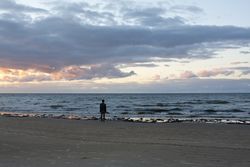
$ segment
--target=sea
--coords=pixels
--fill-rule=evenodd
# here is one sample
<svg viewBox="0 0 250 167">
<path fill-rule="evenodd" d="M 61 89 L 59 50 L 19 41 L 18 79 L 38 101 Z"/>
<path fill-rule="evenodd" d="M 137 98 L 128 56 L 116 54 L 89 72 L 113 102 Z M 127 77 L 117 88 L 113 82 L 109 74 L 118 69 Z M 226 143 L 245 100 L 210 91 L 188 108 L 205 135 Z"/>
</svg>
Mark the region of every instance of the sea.
<svg viewBox="0 0 250 167">
<path fill-rule="evenodd" d="M 162 119 L 171 118 L 198 118 L 244 120 L 250 120 L 250 93 L 235 93 L 229 94 L 213 93 L 215 94 L 208 93 L 198 94 L 187 93 L 183 94 L 0 94 L 0 112 L 33 114 L 62 115 L 72 115 L 82 117 L 90 116 L 99 117 L 99 105 L 104 98 L 108 112 L 107 117 L 111 118 L 127 118 L 131 117 L 136 118 L 164 118 Z"/>
</svg>

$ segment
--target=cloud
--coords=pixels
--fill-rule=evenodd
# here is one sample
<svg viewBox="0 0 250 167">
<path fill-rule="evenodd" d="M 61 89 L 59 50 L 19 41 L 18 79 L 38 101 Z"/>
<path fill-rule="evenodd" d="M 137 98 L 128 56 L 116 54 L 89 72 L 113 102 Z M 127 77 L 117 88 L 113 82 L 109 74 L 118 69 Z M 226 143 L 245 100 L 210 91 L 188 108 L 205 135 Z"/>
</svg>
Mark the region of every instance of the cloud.
<svg viewBox="0 0 250 167">
<path fill-rule="evenodd" d="M 159 66 L 153 63 L 131 63 L 129 64 L 123 64 L 118 67 L 120 67 L 124 68 L 129 67 L 143 67 L 152 68 L 157 67 Z"/>
<path fill-rule="evenodd" d="M 127 72 L 123 72 L 120 70 L 107 64 L 103 65 L 98 65 L 92 66 L 89 68 L 85 68 L 77 66 L 70 66 L 63 69 L 58 72 L 52 74 L 52 78 L 56 80 L 79 80 L 84 79 L 103 78 L 121 78 L 130 76 L 135 75 L 135 72 L 133 71 Z"/>
<path fill-rule="evenodd" d="M 152 78 L 152 80 L 153 80 L 157 81 L 161 79 L 161 77 L 158 73 L 156 76 L 155 74 Z"/>
<path fill-rule="evenodd" d="M 179 63 L 184 63 L 182 64 L 190 63 L 190 61 L 186 60 L 182 60 L 184 61 L 179 61 Z"/>
<path fill-rule="evenodd" d="M 37 81 L 35 82 L 46 81 L 50 81 L 52 80 L 50 76 L 48 74 L 39 72 L 37 71 L 31 70 L 23 71 L 25 70 L 8 69 L 4 68 L 0 68 L 1 77 L 0 78 L 0 82 L 30 82 Z"/>
<path fill-rule="evenodd" d="M 233 65 L 246 64 L 248 64 L 248 62 L 244 61 L 246 62 L 235 61 L 237 62 L 231 62 L 232 66 Z"/>
<path fill-rule="evenodd" d="M 189 71 L 185 71 L 182 73 L 181 73 L 179 77 L 174 77 L 176 80 L 176 78 L 180 79 L 184 79 L 199 78 L 208 78 L 218 76 L 218 75 L 229 76 L 235 73 L 235 69 L 230 68 L 226 69 L 227 68 L 216 68 L 218 69 L 207 70 L 203 70 L 196 72 Z"/>
<path fill-rule="evenodd" d="M 228 43 L 241 46 L 245 43 L 249 44 L 250 38 L 250 29 L 230 26 L 210 26 L 188 25 L 180 15 L 170 16 L 165 15 L 168 10 L 160 6 L 139 8 L 139 6 L 122 8 L 121 5 L 115 10 L 106 11 L 104 5 L 98 4 L 93 6 L 88 3 L 67 3 L 63 2 L 59 4 L 52 3 L 52 10 L 45 16 L 33 20 L 21 19 L 25 16 L 8 13 L 9 17 L 1 17 L 0 22 L 0 67 L 15 69 L 27 70 L 31 69 L 46 73 L 52 74 L 61 72 L 61 77 L 67 79 L 75 78 L 75 79 L 99 77 L 120 77 L 129 76 L 133 73 L 126 74 L 115 68 L 121 64 L 149 63 L 155 57 L 166 59 L 173 58 L 177 59 L 184 58 L 195 58 L 199 59 L 212 57 L 217 49 L 228 46 Z M 13 1 L 1 2 L 3 9 L 10 11 L 16 9 L 21 12 L 42 12 L 43 9 L 31 7 L 26 5 L 18 4 Z M 67 70 L 70 67 L 80 67 L 83 66 L 90 66 L 101 65 L 100 70 L 76 69 L 79 75 L 71 74 L 71 70 Z M 110 75 L 109 73 L 104 74 L 102 70 L 112 71 Z M 189 7 L 185 7 L 185 10 L 196 10 Z M 135 20 L 134 24 L 130 19 Z M 109 69 L 105 65 L 109 64 Z"/>
<path fill-rule="evenodd" d="M 248 70 L 242 71 L 242 75 L 246 75 L 250 74 L 250 69 Z"/>
<path fill-rule="evenodd" d="M 72 65 L 84 65 L 104 63 L 126 63 L 138 61 L 142 61 L 147 62 L 151 57 L 174 58 L 186 58 L 190 57 L 203 58 L 208 57 L 199 50 L 199 54 L 195 53 L 196 47 L 201 47 L 200 43 L 234 40 L 250 40 L 250 30 L 245 28 L 229 27 L 201 26 L 182 26 L 177 28 L 161 29 L 156 29 L 152 30 L 147 28 L 129 27 L 124 26 L 120 27 L 105 27 L 82 25 L 76 22 L 69 20 L 65 20 L 62 18 L 48 18 L 29 25 L 4 20 L 0 20 L 1 30 L 1 40 L 0 45 L 1 59 L 0 66 L 9 66 L 15 68 L 27 68 L 34 64 L 46 65 L 50 67 L 61 68 Z"/>
<path fill-rule="evenodd" d="M 234 73 L 234 71 L 220 68 L 220 69 L 204 70 L 201 71 L 197 73 L 197 76 L 202 77 L 211 77 L 215 76 L 220 75 L 228 76 Z"/>
<path fill-rule="evenodd" d="M 250 74 L 250 67 L 229 67 L 227 68 L 217 68 L 209 70 L 203 70 L 196 72 L 188 71 L 184 71 L 186 72 L 181 73 L 179 77 L 172 77 L 175 78 L 183 79 L 198 78 L 210 78 L 218 76 L 229 76 L 236 73 L 236 71 L 240 71 L 241 73 L 241 75 L 246 75 Z"/>
<path fill-rule="evenodd" d="M 164 26 L 172 26 L 183 25 L 184 23 L 184 18 L 176 16 L 174 17 L 164 17 L 164 13 L 166 12 L 163 8 L 159 7 L 148 7 L 150 8 L 135 9 L 131 9 L 131 8 L 123 10 L 124 16 L 122 17 L 124 17 L 130 21 L 132 23 L 136 25 L 143 26 L 155 27 Z"/>
<path fill-rule="evenodd" d="M 28 6 L 16 3 L 14 0 L 4 0 L 0 1 L 0 10 L 4 11 L 19 12 L 36 12 L 34 13 L 40 12 L 38 13 L 43 12 L 47 12 L 47 10 L 35 7 Z"/>
<path fill-rule="evenodd" d="M 235 70 L 239 70 L 241 73 L 241 75 L 246 75 L 250 74 L 250 67 L 248 66 L 246 67 L 232 67 L 231 69 Z"/>
<path fill-rule="evenodd" d="M 186 71 L 182 73 L 181 72 L 179 79 L 186 79 L 195 78 L 198 76 L 196 75 L 191 71 Z"/>
<path fill-rule="evenodd" d="M 203 9 L 200 8 L 196 6 L 186 5 L 177 5 L 173 6 L 169 9 L 174 11 L 177 12 L 191 12 L 196 14 L 203 13 Z"/>
<path fill-rule="evenodd" d="M 242 51 L 239 53 L 244 54 L 250 54 L 250 51 Z"/>
<path fill-rule="evenodd" d="M 21 77 L 13 76 L 6 76 L 1 79 L 0 80 L 2 82 L 20 82 L 18 83 L 23 82 L 36 82 L 47 81 L 51 81 L 51 78 L 49 76 L 43 75 L 29 75 Z"/>
<path fill-rule="evenodd" d="M 71 66 L 66 67 L 58 71 L 50 72 L 49 73 L 41 72 L 33 70 L 27 70 L 29 71 L 11 69 L 1 68 L 0 71 L 3 76 L 0 80 L 0 81 L 5 82 L 30 82 L 37 81 L 35 82 L 42 81 L 53 81 L 74 80 L 89 80 L 95 78 L 120 78 L 127 77 L 137 74 L 133 71 L 127 72 L 123 72 L 120 70 L 114 67 L 107 64 L 103 65 L 97 65 L 89 67 Z"/>
<path fill-rule="evenodd" d="M 53 11 L 57 14 L 56 16 L 75 20 L 76 21 L 84 24 L 93 25 L 117 25 L 118 23 L 116 16 L 109 10 L 101 10 L 100 7 L 101 4 L 92 5 L 87 2 L 68 2 L 64 1 L 64 2 L 57 4 L 51 3 L 52 7 L 52 11 Z"/>
</svg>

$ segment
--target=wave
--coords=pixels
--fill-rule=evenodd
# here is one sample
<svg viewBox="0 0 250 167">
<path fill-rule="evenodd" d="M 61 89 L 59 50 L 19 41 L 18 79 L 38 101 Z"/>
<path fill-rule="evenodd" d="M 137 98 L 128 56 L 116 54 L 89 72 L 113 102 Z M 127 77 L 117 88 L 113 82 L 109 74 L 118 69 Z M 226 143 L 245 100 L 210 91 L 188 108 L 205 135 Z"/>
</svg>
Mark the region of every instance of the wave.
<svg viewBox="0 0 250 167">
<path fill-rule="evenodd" d="M 168 112 L 169 110 L 168 109 L 154 108 L 150 108 L 148 109 L 135 109 L 136 111 L 140 111 L 144 112 L 142 111 L 147 112 L 147 111 L 150 112 Z"/>
<path fill-rule="evenodd" d="M 174 103 L 177 105 L 190 104 L 190 105 L 203 104 L 226 104 L 230 103 L 230 102 L 223 100 L 208 100 L 204 101 L 200 100 L 195 100 L 191 101 L 187 101 Z"/>
<path fill-rule="evenodd" d="M 71 103 L 69 101 L 63 100 L 63 101 L 58 102 L 60 103 Z"/>
<path fill-rule="evenodd" d="M 203 111 L 210 113 L 214 113 L 219 112 L 217 110 L 209 109 Z"/>
<path fill-rule="evenodd" d="M 158 103 L 155 105 L 161 107 L 168 106 L 168 104 Z"/>
<path fill-rule="evenodd" d="M 167 113 L 167 115 L 185 115 L 183 113 L 175 112 L 171 112 Z"/>
<path fill-rule="evenodd" d="M 177 107 L 175 108 L 168 109 L 168 111 L 182 111 L 182 109 Z"/>
<path fill-rule="evenodd" d="M 210 113 L 223 112 L 227 112 L 231 113 L 229 112 L 233 113 L 238 112 L 236 113 L 241 112 L 245 112 L 245 111 L 238 109 L 224 110 L 216 110 L 212 109 L 208 109 L 203 111 Z"/>
<path fill-rule="evenodd" d="M 205 102 L 208 104 L 226 104 L 230 103 L 230 102 L 222 100 L 209 100 Z"/>
<path fill-rule="evenodd" d="M 237 117 L 233 117 L 227 118 L 229 117 L 222 118 L 224 117 L 218 118 L 200 118 L 196 115 L 190 115 L 189 117 L 183 118 L 174 118 L 171 116 L 170 118 L 166 117 L 165 118 L 141 117 L 131 117 L 122 117 L 106 118 L 109 120 L 114 121 L 118 120 L 123 121 L 135 122 L 154 123 L 167 123 L 186 122 L 191 122 L 210 123 L 216 123 L 235 124 L 241 124 L 250 125 L 250 120 L 238 119 L 234 119 Z M 92 116 L 79 116 L 75 115 L 53 114 L 45 114 L 29 113 L 25 113 L 5 112 L 0 112 L 0 116 L 5 117 L 15 117 L 22 118 L 26 117 L 43 118 L 61 119 L 78 120 L 98 120 L 98 117 Z"/>
<path fill-rule="evenodd" d="M 245 112 L 245 111 L 238 109 L 233 109 L 228 111 L 235 112 Z"/>
<path fill-rule="evenodd" d="M 62 105 L 57 104 L 55 105 L 50 105 L 49 107 L 53 109 L 57 109 L 65 107 Z"/>
<path fill-rule="evenodd" d="M 189 104 L 193 105 L 194 104 L 202 104 L 205 102 L 199 101 L 186 101 L 184 102 L 178 102 L 174 104 L 178 105 L 182 105 L 185 104 L 183 105 Z"/>
<path fill-rule="evenodd" d="M 152 114 L 165 112 L 176 111 L 182 111 L 182 109 L 180 108 L 172 108 L 168 109 L 160 108 L 137 108 L 134 110 L 138 112 L 136 113 L 141 115 L 144 114 Z"/>
<path fill-rule="evenodd" d="M 139 107 L 156 107 L 158 105 L 150 104 L 134 104 L 134 106 Z"/>
<path fill-rule="evenodd" d="M 162 103 L 157 103 L 155 104 L 134 104 L 134 106 L 141 107 L 165 107 L 170 105 L 168 104 L 164 103 L 166 104 Z"/>
<path fill-rule="evenodd" d="M 155 114 L 155 112 L 149 111 L 138 111 L 137 114 L 140 115 L 151 114 Z"/>
<path fill-rule="evenodd" d="M 124 115 L 128 115 L 130 113 L 128 112 L 123 112 L 120 114 Z"/>
<path fill-rule="evenodd" d="M 168 107 L 172 106 L 183 107 L 192 107 L 194 105 L 211 104 L 227 104 L 231 103 L 229 101 L 221 100 L 195 100 L 191 101 L 186 101 L 174 103 L 165 103 L 149 104 L 134 104 L 134 106 L 139 107 Z"/>
<path fill-rule="evenodd" d="M 65 108 L 66 111 L 74 111 L 81 110 L 83 108 Z"/>
<path fill-rule="evenodd" d="M 117 106 L 115 107 L 117 108 L 129 108 L 129 106 L 119 105 Z"/>
</svg>

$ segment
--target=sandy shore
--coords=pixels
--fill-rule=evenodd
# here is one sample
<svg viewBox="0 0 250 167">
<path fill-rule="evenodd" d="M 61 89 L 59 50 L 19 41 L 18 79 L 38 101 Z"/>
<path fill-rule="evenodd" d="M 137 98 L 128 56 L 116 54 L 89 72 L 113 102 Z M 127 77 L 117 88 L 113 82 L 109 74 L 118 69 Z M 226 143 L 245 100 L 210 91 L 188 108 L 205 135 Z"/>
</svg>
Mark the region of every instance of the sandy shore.
<svg viewBox="0 0 250 167">
<path fill-rule="evenodd" d="M 250 167 L 250 125 L 244 125 L 213 124 L 197 123 L 160 123 L 156 124 L 152 123 L 135 123 L 116 121 L 105 121 L 107 122 L 94 121 L 49 119 L 35 118 L 18 118 L 0 117 L 0 167 L 45 167 L 56 166 L 60 167 L 101 166 L 106 167 L 133 166 L 162 166 L 179 167 L 186 166 L 194 167 L 198 166 L 205 167 Z"/>
</svg>

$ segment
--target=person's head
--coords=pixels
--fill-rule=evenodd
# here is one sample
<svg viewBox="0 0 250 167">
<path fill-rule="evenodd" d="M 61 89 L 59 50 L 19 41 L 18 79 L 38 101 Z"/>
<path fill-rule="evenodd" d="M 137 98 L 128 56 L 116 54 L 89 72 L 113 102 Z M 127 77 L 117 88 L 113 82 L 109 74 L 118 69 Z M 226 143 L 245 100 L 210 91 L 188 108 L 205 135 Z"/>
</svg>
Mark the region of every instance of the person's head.
<svg viewBox="0 0 250 167">
<path fill-rule="evenodd" d="M 105 102 L 103 98 L 102 103 L 104 103 Z"/>
</svg>

